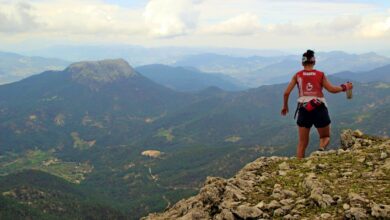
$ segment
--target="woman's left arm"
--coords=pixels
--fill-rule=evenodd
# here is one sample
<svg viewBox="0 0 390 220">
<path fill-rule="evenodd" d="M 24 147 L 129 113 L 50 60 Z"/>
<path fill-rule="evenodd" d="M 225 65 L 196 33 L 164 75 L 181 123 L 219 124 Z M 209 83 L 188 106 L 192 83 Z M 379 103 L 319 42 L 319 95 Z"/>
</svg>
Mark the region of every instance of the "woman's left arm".
<svg viewBox="0 0 390 220">
<path fill-rule="evenodd" d="M 323 82 L 323 86 L 328 92 L 332 93 L 336 93 L 343 92 L 345 91 L 353 88 L 353 84 L 349 82 L 344 84 L 341 86 L 335 86 L 331 84 L 325 75 L 324 74 Z M 344 89 L 343 87 L 344 85 Z"/>
</svg>

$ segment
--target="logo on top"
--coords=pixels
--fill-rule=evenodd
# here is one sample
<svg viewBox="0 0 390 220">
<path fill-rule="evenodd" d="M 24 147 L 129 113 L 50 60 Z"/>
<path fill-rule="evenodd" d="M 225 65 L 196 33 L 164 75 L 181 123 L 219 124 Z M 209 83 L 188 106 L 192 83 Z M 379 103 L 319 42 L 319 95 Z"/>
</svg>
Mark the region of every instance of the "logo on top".
<svg viewBox="0 0 390 220">
<path fill-rule="evenodd" d="M 312 91 L 314 87 L 313 84 L 309 83 L 307 83 L 306 86 L 306 91 Z"/>
</svg>

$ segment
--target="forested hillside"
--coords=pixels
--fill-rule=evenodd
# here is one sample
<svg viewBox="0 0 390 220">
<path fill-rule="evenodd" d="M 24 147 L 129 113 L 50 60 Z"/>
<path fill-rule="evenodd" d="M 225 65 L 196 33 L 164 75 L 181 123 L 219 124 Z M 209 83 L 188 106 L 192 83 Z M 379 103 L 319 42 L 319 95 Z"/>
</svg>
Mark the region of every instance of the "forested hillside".
<svg viewBox="0 0 390 220">
<path fill-rule="evenodd" d="M 0 86 L 0 174 L 5 179 L 12 179 L 12 175 L 23 170 L 40 170 L 79 186 L 78 190 L 90 189 L 81 198 L 75 199 L 77 205 L 92 211 L 101 204 L 109 215 L 118 216 L 123 215 L 137 218 L 153 211 L 160 211 L 184 197 L 194 194 L 207 176 L 212 175 L 230 177 L 245 164 L 260 156 L 282 155 L 289 156 L 294 155 L 296 142 L 296 125 L 292 118 L 296 97 L 291 97 L 289 118 L 279 116 L 285 84 L 265 86 L 243 91 L 229 92 L 216 88 L 211 88 L 195 93 L 178 92 L 158 84 L 142 76 L 123 60 L 107 60 L 97 62 L 84 62 L 73 64 L 63 71 L 49 71 L 12 84 Z M 344 94 L 333 95 L 326 94 L 332 119 L 333 141 L 331 147 L 337 146 L 339 130 L 347 127 L 358 128 L 373 134 L 385 136 L 389 134 L 388 116 L 390 108 L 390 87 L 380 83 L 361 84 L 356 82 L 353 100 L 347 100 Z M 13 202 L 18 201 L 25 205 L 20 198 L 6 193 L 10 189 L 3 189 L 4 201 L 11 201 L 15 209 L 24 209 Z M 33 200 L 32 214 L 38 214 L 34 210 L 43 210 L 39 200 Z M 311 151 L 316 149 L 317 138 L 313 132 Z M 59 189 L 54 189 L 65 194 L 59 200 L 74 196 Z M 91 195 L 99 195 L 99 199 L 92 196 L 97 203 L 90 203 Z M 345 80 L 330 78 L 337 85 Z M 47 214 L 58 216 L 58 212 L 53 211 Z M 66 203 L 64 207 L 71 207 L 75 204 Z M 34 189 L 27 188 L 28 192 Z"/>
</svg>

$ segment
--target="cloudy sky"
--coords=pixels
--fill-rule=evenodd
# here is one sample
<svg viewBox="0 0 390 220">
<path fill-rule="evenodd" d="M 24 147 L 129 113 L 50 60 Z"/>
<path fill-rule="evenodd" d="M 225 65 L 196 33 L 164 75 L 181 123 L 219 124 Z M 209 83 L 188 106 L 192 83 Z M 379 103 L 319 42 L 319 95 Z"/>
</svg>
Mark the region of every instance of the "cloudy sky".
<svg viewBox="0 0 390 220">
<path fill-rule="evenodd" d="M 344 50 L 354 52 L 379 51 L 386 51 L 390 53 L 390 0 L 223 0 L 31 0 L 27 1 L 9 0 L 0 0 L 0 50 L 19 50 L 23 48 L 34 48 L 62 44 L 124 44 L 139 45 L 151 47 L 166 46 L 204 46 L 267 49 L 298 50 L 305 48 L 313 48 L 319 50 Z"/>
</svg>

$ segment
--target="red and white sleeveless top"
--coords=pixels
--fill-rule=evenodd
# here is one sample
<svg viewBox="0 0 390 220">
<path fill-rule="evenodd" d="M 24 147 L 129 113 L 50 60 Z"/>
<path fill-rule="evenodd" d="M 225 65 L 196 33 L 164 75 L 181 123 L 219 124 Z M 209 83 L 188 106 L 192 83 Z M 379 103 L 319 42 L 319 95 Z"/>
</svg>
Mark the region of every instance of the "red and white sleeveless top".
<svg viewBox="0 0 390 220">
<path fill-rule="evenodd" d="M 305 102 L 309 101 L 314 98 L 318 98 L 323 99 L 324 95 L 322 91 L 323 87 L 322 82 L 323 84 L 324 73 L 320 71 L 314 70 L 309 71 L 303 70 L 296 73 L 297 84 L 299 92 L 299 97 L 298 102 Z"/>
</svg>

